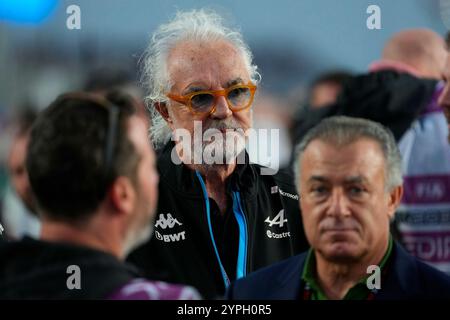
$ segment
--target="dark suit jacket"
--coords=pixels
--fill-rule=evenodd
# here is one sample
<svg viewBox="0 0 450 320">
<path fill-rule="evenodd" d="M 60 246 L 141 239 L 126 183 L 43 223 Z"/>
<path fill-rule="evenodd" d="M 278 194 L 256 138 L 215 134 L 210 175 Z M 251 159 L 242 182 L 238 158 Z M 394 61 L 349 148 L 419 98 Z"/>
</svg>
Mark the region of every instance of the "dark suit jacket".
<svg viewBox="0 0 450 320">
<path fill-rule="evenodd" d="M 420 299 L 450 299 L 450 277 L 418 260 L 404 251 L 399 244 L 395 243 L 388 265 L 387 273 L 381 279 L 381 288 L 375 296 L 375 300 Z M 227 292 L 227 298 L 233 300 L 263 300 L 267 299 L 276 300 L 285 300 L 302 299 L 304 284 L 301 278 L 306 257 L 306 252 L 250 274 L 246 277 L 238 280 L 231 285 Z"/>
</svg>

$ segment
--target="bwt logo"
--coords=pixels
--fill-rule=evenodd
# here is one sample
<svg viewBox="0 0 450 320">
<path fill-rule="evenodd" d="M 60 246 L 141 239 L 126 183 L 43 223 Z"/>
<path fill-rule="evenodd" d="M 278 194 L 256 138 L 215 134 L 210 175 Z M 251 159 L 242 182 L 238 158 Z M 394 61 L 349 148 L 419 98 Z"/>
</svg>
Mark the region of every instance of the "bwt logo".
<svg viewBox="0 0 450 320">
<path fill-rule="evenodd" d="M 176 242 L 187 239 L 185 237 L 185 231 L 180 232 L 175 234 L 170 234 L 162 235 L 160 232 L 156 231 L 155 232 L 155 236 L 158 240 L 166 242 Z"/>
</svg>

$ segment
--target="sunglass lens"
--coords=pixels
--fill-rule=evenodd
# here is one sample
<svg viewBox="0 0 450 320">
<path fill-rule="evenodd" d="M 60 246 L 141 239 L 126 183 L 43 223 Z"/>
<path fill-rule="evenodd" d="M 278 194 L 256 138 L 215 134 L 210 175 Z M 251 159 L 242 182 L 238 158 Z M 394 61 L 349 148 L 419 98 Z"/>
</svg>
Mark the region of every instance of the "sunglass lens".
<svg viewBox="0 0 450 320">
<path fill-rule="evenodd" d="M 242 108 L 246 107 L 249 102 L 251 97 L 251 93 L 249 88 L 243 87 L 239 87 L 232 89 L 228 94 L 228 100 L 234 108 Z"/>
<path fill-rule="evenodd" d="M 214 102 L 214 97 L 212 94 L 204 93 L 194 95 L 191 99 L 191 105 L 194 110 L 198 112 L 205 112 L 207 111 L 213 106 Z"/>
</svg>

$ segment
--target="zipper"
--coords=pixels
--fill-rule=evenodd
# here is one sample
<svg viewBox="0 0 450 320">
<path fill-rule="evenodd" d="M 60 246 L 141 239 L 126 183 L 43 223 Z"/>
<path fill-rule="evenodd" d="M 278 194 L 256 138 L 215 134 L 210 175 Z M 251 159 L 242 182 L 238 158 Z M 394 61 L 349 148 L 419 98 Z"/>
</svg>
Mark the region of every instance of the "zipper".
<svg viewBox="0 0 450 320">
<path fill-rule="evenodd" d="M 198 171 L 196 171 L 196 174 L 200 182 L 206 207 L 206 211 L 209 230 L 210 236 L 213 246 L 217 260 L 219 265 L 225 288 L 226 289 L 230 286 L 230 281 L 225 269 L 222 264 L 218 250 L 216 244 L 213 234 L 212 226 L 211 221 L 210 206 L 209 199 L 205 184 L 203 180 L 203 179 Z"/>
</svg>

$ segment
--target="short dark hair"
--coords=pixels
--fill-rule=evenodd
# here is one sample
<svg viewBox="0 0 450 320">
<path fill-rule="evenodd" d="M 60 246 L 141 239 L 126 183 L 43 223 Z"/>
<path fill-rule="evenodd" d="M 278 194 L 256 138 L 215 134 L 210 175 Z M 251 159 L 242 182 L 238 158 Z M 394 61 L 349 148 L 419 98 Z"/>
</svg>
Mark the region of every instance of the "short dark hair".
<svg viewBox="0 0 450 320">
<path fill-rule="evenodd" d="M 311 88 L 314 88 L 319 85 L 331 83 L 336 85 L 343 86 L 352 76 L 352 74 L 346 71 L 335 71 L 331 72 L 325 73 L 321 75 L 312 82 Z"/>
<path fill-rule="evenodd" d="M 127 70 L 123 69 L 107 67 L 108 68 L 99 68 L 92 71 L 85 82 L 83 90 L 90 92 L 106 91 L 117 88 L 123 87 L 130 84 L 136 84 L 136 80 L 133 76 L 132 73 Z"/>
<path fill-rule="evenodd" d="M 136 180 L 136 171 L 140 158 L 128 136 L 128 119 L 135 114 L 135 104 L 131 97 L 117 92 L 110 92 L 103 96 L 79 92 L 61 95 L 46 109 L 40 114 L 32 127 L 26 161 L 31 186 L 36 196 L 38 206 L 50 219 L 73 222 L 88 218 L 94 212 L 105 197 L 108 190 L 113 181 L 119 176 L 128 176 L 135 184 Z M 110 165 L 106 166 L 108 135 L 113 131 L 112 143 L 113 147 Z M 110 117 L 112 108 L 118 110 L 116 130 L 111 131 L 111 122 Z"/>
<path fill-rule="evenodd" d="M 26 106 L 26 107 L 20 110 L 13 118 L 13 119 L 12 123 L 16 130 L 15 134 L 20 137 L 28 134 L 33 124 L 37 117 L 37 111 L 32 107 Z"/>
</svg>

